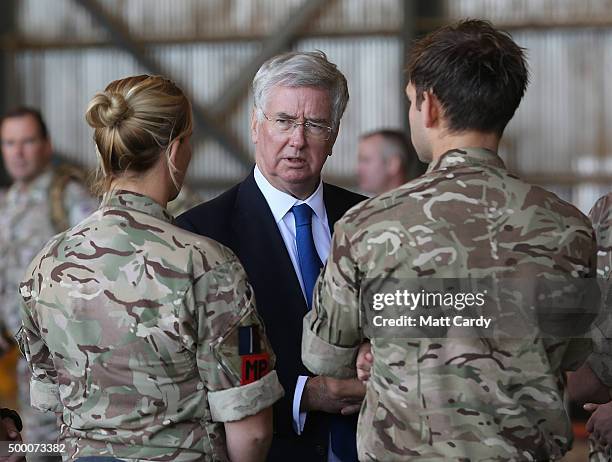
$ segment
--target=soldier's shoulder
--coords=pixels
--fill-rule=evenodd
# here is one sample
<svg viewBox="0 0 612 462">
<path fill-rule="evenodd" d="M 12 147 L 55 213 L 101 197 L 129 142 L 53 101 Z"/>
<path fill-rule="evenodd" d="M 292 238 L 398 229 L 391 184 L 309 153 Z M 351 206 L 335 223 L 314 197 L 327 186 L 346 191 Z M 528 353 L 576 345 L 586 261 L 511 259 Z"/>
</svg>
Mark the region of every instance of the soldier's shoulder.
<svg viewBox="0 0 612 462">
<path fill-rule="evenodd" d="M 423 194 L 427 194 L 427 191 L 431 186 L 436 176 L 429 174 L 425 174 L 402 185 L 396 188 L 376 196 L 370 198 L 366 198 L 350 208 L 342 218 L 342 222 L 347 224 L 354 223 L 359 223 L 361 227 L 365 222 L 372 219 L 378 222 L 397 213 L 398 208 L 410 207 L 420 205 Z M 404 216 L 404 219 L 411 218 Z"/>
<path fill-rule="evenodd" d="M 232 250 L 214 239 L 194 233 L 190 231 L 180 228 L 174 225 L 168 224 L 172 229 L 172 245 L 176 247 L 179 253 L 189 253 L 184 256 L 190 258 L 194 265 L 195 272 L 202 272 L 212 268 L 232 262 L 237 261 L 237 257 Z"/>
<path fill-rule="evenodd" d="M 35 274 L 39 272 L 45 272 L 45 269 L 48 263 L 52 261 L 54 265 L 57 263 L 58 249 L 65 244 L 67 235 L 69 231 L 64 231 L 52 236 L 31 261 L 28 266 L 23 276 L 24 281 L 34 277 Z"/>
<path fill-rule="evenodd" d="M 557 213 L 562 219 L 581 222 L 586 227 L 591 228 L 591 220 L 574 205 L 563 199 L 553 192 L 539 186 L 531 185 L 531 189 L 530 194 L 538 197 L 537 202 L 542 206 Z M 525 205 L 528 205 L 530 201 L 527 199 Z"/>
<path fill-rule="evenodd" d="M 610 212 L 612 208 L 612 192 L 597 199 L 590 212 L 589 211 L 589 216 L 591 219 L 594 226 L 597 226 L 605 223 L 609 224 L 612 220 L 612 215 Z"/>
</svg>

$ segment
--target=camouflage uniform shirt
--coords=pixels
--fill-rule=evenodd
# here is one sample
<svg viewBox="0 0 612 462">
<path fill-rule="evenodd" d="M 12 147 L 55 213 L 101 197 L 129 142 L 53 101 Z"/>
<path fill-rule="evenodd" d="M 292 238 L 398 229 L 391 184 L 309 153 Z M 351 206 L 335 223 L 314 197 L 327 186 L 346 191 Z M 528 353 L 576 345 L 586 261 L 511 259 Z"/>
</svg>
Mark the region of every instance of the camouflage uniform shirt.
<svg viewBox="0 0 612 462">
<path fill-rule="evenodd" d="M 506 170 L 500 157 L 488 150 L 471 148 L 449 151 L 429 167 L 427 174 L 398 188 L 355 206 L 336 224 L 330 257 L 315 289 L 314 309 L 304 318 L 303 363 L 314 373 L 342 378 L 354 376 L 356 351 L 363 338 L 359 315 L 363 281 L 385 278 L 460 278 L 529 273 L 544 276 L 557 273 L 594 276 L 595 242 L 589 220 L 576 209 L 543 189 L 526 184 Z M 361 461 L 449 460 L 464 461 L 557 460 L 570 448 L 571 428 L 564 406 L 563 369 L 578 367 L 590 350 L 581 343 L 561 340 L 554 344 L 542 339 L 465 338 L 439 339 L 414 338 L 398 339 L 372 338 L 374 362 L 358 427 L 358 450 Z"/>
<path fill-rule="evenodd" d="M 612 262 L 612 193 L 598 199 L 590 212 L 590 216 L 596 234 L 597 244 L 597 276 L 605 281 L 610 281 Z M 606 306 L 607 310 L 602 321 L 598 326 L 593 353 L 588 360 L 589 366 L 606 386 L 612 387 L 612 341 L 612 324 L 609 319 L 610 305 L 612 301 L 608 298 Z"/>
<path fill-rule="evenodd" d="M 594 350 L 588 359 L 589 366 L 605 386 L 612 388 L 612 320 L 610 314 L 610 309 L 612 305 L 611 294 L 609 287 L 612 271 L 612 192 L 598 199 L 589 214 L 596 234 L 597 244 L 597 277 L 603 280 L 604 294 L 608 295 L 604 302 L 605 311 L 594 332 Z M 589 461 L 612 461 L 612 453 L 610 448 L 604 448 L 595 438 L 589 436 Z"/>
<path fill-rule="evenodd" d="M 19 313 L 19 296 L 18 285 L 27 266 L 50 238 L 59 231 L 54 228 L 51 218 L 49 192 L 54 173 L 53 168 L 49 168 L 25 188 L 17 184 L 12 185 L 9 189 L 0 193 L 0 262 L 0 323 L 4 323 L 9 332 L 15 333 L 21 324 Z M 97 202 L 81 184 L 73 181 L 68 183 L 64 192 L 64 203 L 70 225 L 74 226 L 96 210 Z"/>
<path fill-rule="evenodd" d="M 60 231 L 55 228 L 51 215 L 52 206 L 50 198 L 50 192 L 57 171 L 54 167 L 50 167 L 26 186 L 16 183 L 0 194 L 0 334 L 5 329 L 8 334 L 14 335 L 21 325 L 19 288 L 19 283 L 28 265 L 49 239 Z M 17 366 L 18 393 L 19 411 L 24 422 L 24 441 L 51 442 L 57 439 L 58 429 L 55 417 L 51 415 L 46 415 L 30 407 L 28 382 L 30 375 L 25 361 L 21 360 Z M 73 227 L 96 210 L 98 203 L 90 194 L 86 187 L 77 181 L 68 181 L 61 196 L 68 223 Z M 33 462 L 40 459 L 33 453 L 27 458 Z"/>
<path fill-rule="evenodd" d="M 32 370 L 31 405 L 44 410 L 62 412 L 63 423 L 60 438 L 67 446 L 66 460 L 88 455 L 112 455 L 127 461 L 223 461 L 227 460 L 222 422 L 242 419 L 272 405 L 284 393 L 273 370 L 274 357 L 255 309 L 253 294 L 241 264 L 232 252 L 216 242 L 174 227 L 167 211 L 146 196 L 118 190 L 107 196 L 99 210 L 74 228 L 55 237 L 32 262 L 21 285 L 23 326 L 20 344 Z M 254 358 L 265 363 L 258 373 L 244 373 L 244 362 Z"/>
</svg>

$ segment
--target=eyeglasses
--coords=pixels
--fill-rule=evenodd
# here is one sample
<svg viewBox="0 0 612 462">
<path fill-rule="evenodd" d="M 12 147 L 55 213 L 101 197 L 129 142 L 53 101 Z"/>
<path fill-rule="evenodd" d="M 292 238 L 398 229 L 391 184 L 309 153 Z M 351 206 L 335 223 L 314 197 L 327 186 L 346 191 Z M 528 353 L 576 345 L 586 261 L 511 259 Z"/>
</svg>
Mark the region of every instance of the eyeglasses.
<svg viewBox="0 0 612 462">
<path fill-rule="evenodd" d="M 264 116 L 272 125 L 274 129 L 278 134 L 285 135 L 292 134 L 296 127 L 300 125 L 304 127 L 304 137 L 318 141 L 326 141 L 330 139 L 332 131 L 332 128 L 328 126 L 306 120 L 303 122 L 297 122 L 296 120 L 282 117 L 269 118 L 262 110 L 261 112 Z"/>
</svg>

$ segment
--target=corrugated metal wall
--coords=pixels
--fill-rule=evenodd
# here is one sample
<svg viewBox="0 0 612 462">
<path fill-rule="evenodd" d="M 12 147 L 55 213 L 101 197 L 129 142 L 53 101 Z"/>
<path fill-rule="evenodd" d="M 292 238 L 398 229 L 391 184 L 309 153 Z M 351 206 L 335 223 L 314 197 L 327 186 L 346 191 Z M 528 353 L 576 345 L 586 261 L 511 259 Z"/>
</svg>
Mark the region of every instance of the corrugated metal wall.
<svg viewBox="0 0 612 462">
<path fill-rule="evenodd" d="M 82 117 L 89 99 L 112 80 L 144 71 L 126 52 L 95 44 L 108 40 L 104 33 L 94 25 L 87 13 L 68 0 L 45 1 L 26 0 L 20 4 L 19 21 L 23 39 L 31 44 L 46 40 L 55 45 L 53 49 L 33 47 L 15 54 L 22 102 L 41 108 L 47 118 L 57 151 L 84 164 L 93 166 L 96 162 L 90 131 Z M 142 0 L 104 1 L 105 6 L 126 21 L 133 36 L 143 39 L 186 39 L 185 43 L 149 46 L 149 52 L 195 100 L 205 105 L 213 102 L 242 67 L 260 51 L 261 42 L 245 38 L 273 33 L 302 2 L 250 1 L 216 2 Z M 322 49 L 347 76 L 351 97 L 332 156 L 325 168 L 326 173 L 339 177 L 348 184 L 354 181 L 357 139 L 361 132 L 381 127 L 398 127 L 402 124 L 401 38 L 372 35 L 367 37 L 310 39 L 300 41 L 295 48 L 302 50 Z M 376 8 L 368 1 L 345 0 L 332 3 L 313 26 L 313 30 L 334 32 L 399 27 L 401 9 L 399 0 L 377 2 Z M 195 155 L 190 168 L 190 180 L 205 197 L 213 196 L 240 178 L 244 171 L 214 140 L 207 140 L 195 147 Z M 250 151 L 249 122 L 252 101 L 250 94 L 224 122 L 238 141 Z M 197 36 L 214 37 L 217 32 L 223 36 L 240 35 L 243 40 L 191 42 Z M 68 47 L 61 41 L 67 39 L 88 45 Z"/>
<path fill-rule="evenodd" d="M 607 23 L 612 17 L 612 1 L 608 0 L 445 0 L 447 13 L 450 18 L 487 18 L 498 23 L 522 26 L 537 24 L 566 23 L 575 24 L 581 22 L 592 24 Z"/>
<path fill-rule="evenodd" d="M 612 82 L 609 77 L 612 66 L 612 0 L 445 0 L 448 20 L 470 17 L 485 18 L 502 27 L 507 27 L 517 42 L 527 49 L 531 73 L 531 81 L 525 98 L 505 134 L 502 150 L 509 164 L 524 176 L 552 190 L 574 203 L 584 211 L 588 211 L 597 197 L 611 190 L 612 166 Z"/>
<path fill-rule="evenodd" d="M 144 39 L 192 39 L 197 37 L 220 38 L 266 35 L 276 31 L 278 24 L 288 19 L 301 4 L 303 0 L 104 0 L 100 2 L 110 12 L 124 20 L 133 36 Z M 79 41 L 89 41 L 107 38 L 106 34 L 95 24 L 87 13 L 70 0 L 19 0 L 18 28 L 27 38 L 54 40 L 69 38 Z M 338 0 L 329 2 L 320 17 L 312 26 L 312 31 L 343 32 L 354 30 L 396 30 L 401 26 L 402 18 L 401 0 Z"/>
<path fill-rule="evenodd" d="M 507 130 L 501 151 L 512 168 L 588 209 L 595 196 L 612 186 L 601 180 L 577 184 L 576 174 L 612 176 L 605 159 L 612 154 L 611 106 L 612 90 L 612 29 L 604 25 L 612 23 L 612 0 L 446 0 L 443 4 L 449 18 L 484 17 L 509 28 L 517 42 L 528 50 L 532 79 L 526 97 Z M 43 108 L 58 150 L 91 166 L 95 161 L 89 131 L 82 117 L 88 100 L 110 80 L 142 71 L 128 55 L 107 45 L 108 37 L 94 23 L 87 13 L 70 0 L 23 0 L 19 2 L 18 24 L 26 48 L 16 52 L 16 66 L 22 101 Z M 135 38 L 154 42 L 149 51 L 199 103 L 212 103 L 235 74 L 260 50 L 260 39 L 274 32 L 289 19 L 302 0 L 105 0 L 101 4 L 124 21 Z M 339 0 L 329 3 L 308 30 L 315 36 L 299 41 L 295 48 L 302 50 L 322 49 L 347 76 L 351 98 L 332 157 L 327 164 L 326 173 L 353 182 L 358 134 L 383 126 L 398 127 L 403 123 L 402 40 L 399 34 L 402 17 L 402 0 Z M 243 169 L 212 140 L 197 145 L 190 178 L 210 196 L 239 178 Z M 251 103 L 250 94 L 225 121 L 238 141 L 251 150 L 248 129 Z M 341 34 L 360 32 L 349 38 Z M 38 47 L 40 42 L 47 42 L 46 48 Z"/>
</svg>

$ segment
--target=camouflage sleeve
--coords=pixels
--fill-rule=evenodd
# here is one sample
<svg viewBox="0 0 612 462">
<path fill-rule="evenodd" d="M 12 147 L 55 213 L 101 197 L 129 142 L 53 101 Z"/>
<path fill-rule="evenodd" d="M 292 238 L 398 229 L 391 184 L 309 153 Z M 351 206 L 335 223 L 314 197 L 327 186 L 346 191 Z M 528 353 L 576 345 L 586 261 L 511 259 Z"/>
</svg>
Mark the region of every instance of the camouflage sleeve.
<svg viewBox="0 0 612 462">
<path fill-rule="evenodd" d="M 61 412 L 63 407 L 60 402 L 57 375 L 50 352 L 41 337 L 39 329 L 30 306 L 32 299 L 31 281 L 22 283 L 20 288 L 23 300 L 20 304 L 20 312 L 22 319 L 22 326 L 15 337 L 21 351 L 27 362 L 32 374 L 30 382 L 30 400 L 33 407 L 42 411 Z"/>
<path fill-rule="evenodd" d="M 612 238 L 611 229 L 612 221 L 609 194 L 598 199 L 588 215 L 592 222 L 597 240 L 597 277 L 601 283 L 602 295 L 602 312 L 592 332 L 593 352 L 588 359 L 589 366 L 602 382 L 608 387 L 612 387 L 612 293 L 610 281 L 610 270 L 612 266 Z"/>
<path fill-rule="evenodd" d="M 65 209 L 68 213 L 68 219 L 70 227 L 74 226 L 79 223 L 94 212 L 98 207 L 98 202 L 83 185 L 75 181 L 71 181 L 66 185 L 66 189 L 64 193 L 64 205 Z"/>
<path fill-rule="evenodd" d="M 275 357 L 265 333 L 262 321 L 256 311 L 253 292 L 242 266 L 235 257 L 229 261 L 209 270 L 196 281 L 193 288 L 193 299 L 197 324 L 197 362 L 201 378 L 208 391 L 208 399 L 213 420 L 222 422 L 240 420 L 248 416 L 253 415 L 270 406 L 285 394 L 274 370 Z"/>
<path fill-rule="evenodd" d="M 350 378 L 356 376 L 355 361 L 358 349 L 362 341 L 359 317 L 359 273 L 351 252 L 351 244 L 341 221 L 335 225 L 332 247 L 327 263 L 315 286 L 312 310 L 305 316 L 303 324 L 302 351 L 302 359 L 305 366 L 314 373 L 339 378 Z"/>
<path fill-rule="evenodd" d="M 610 334 L 605 334 L 604 329 L 610 329 L 610 326 L 602 326 L 596 326 L 593 330 L 593 351 L 587 361 L 590 368 L 604 385 L 608 387 L 612 387 L 612 344 L 610 341 Z"/>
</svg>

